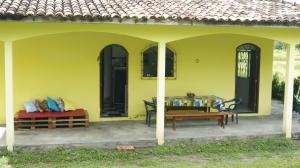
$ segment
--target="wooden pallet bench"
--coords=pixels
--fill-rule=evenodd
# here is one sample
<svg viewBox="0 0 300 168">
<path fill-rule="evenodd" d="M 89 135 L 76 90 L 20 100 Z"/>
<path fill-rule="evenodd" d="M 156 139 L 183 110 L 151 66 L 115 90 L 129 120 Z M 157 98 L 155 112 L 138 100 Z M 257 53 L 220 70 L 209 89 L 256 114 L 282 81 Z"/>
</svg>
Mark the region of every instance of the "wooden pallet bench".
<svg viewBox="0 0 300 168">
<path fill-rule="evenodd" d="M 77 109 L 77 110 L 62 112 L 40 112 L 28 113 L 25 111 L 19 111 L 16 115 L 14 119 L 15 129 L 21 128 L 24 129 L 47 128 L 51 128 L 66 127 L 70 128 L 75 127 L 88 127 L 89 125 L 89 119 L 88 114 L 85 110 L 81 109 Z"/>
</svg>

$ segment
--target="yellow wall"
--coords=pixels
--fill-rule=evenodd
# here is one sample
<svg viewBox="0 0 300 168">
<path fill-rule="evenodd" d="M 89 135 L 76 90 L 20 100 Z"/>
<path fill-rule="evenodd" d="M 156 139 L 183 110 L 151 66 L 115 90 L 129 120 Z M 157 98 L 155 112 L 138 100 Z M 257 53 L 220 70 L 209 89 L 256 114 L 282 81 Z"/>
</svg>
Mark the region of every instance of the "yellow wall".
<svg viewBox="0 0 300 168">
<path fill-rule="evenodd" d="M 176 52 L 177 58 L 177 76 L 176 80 L 166 80 L 166 95 L 171 96 L 186 95 L 187 92 L 193 92 L 197 95 L 215 95 L 227 99 L 235 98 L 235 71 L 236 47 L 245 43 L 251 43 L 255 44 L 261 48 L 260 82 L 259 105 L 258 115 L 267 115 L 271 113 L 271 95 L 272 73 L 273 41 L 271 40 L 246 36 L 223 34 L 218 34 L 187 39 L 174 42 L 167 44 Z M 141 80 L 136 77 L 136 82 L 138 86 L 147 86 L 149 88 L 141 94 L 137 94 L 137 99 L 148 99 L 156 95 L 156 88 L 150 86 L 156 86 L 156 80 Z M 144 109 L 141 104 L 135 107 L 142 113 Z M 199 63 L 196 63 L 196 59 L 199 59 Z"/>
<path fill-rule="evenodd" d="M 140 58 L 140 52 L 145 46 L 150 45 L 149 41 L 142 40 L 123 36 L 113 36 L 108 34 L 94 33 L 70 33 L 68 34 L 54 35 L 18 41 L 14 43 L 14 71 L 15 111 L 21 108 L 24 101 L 32 100 L 36 98 L 42 99 L 48 96 L 56 98 L 60 96 L 68 100 L 77 106 L 87 109 L 92 121 L 98 121 L 100 116 L 99 103 L 99 66 L 97 59 L 102 48 L 110 44 L 119 44 L 125 47 L 129 53 L 129 80 L 129 89 L 130 103 L 129 101 L 130 116 L 134 116 L 137 112 L 134 106 L 139 103 L 135 101 L 135 95 L 137 90 L 134 82 L 136 77 L 135 73 L 139 74 L 140 71 L 135 72 L 139 67 L 138 61 Z"/>
<path fill-rule="evenodd" d="M 83 32 L 81 33 L 70 33 L 44 36 L 22 40 L 14 42 L 14 79 L 15 111 L 19 110 L 22 106 L 23 102 L 37 98 L 41 99 L 47 96 L 54 97 L 60 96 L 67 99 L 72 102 L 77 106 L 87 109 L 92 121 L 107 120 L 111 119 L 100 119 L 99 114 L 99 70 L 97 58 L 102 48 L 110 44 L 119 44 L 125 47 L 129 54 L 129 119 L 139 118 L 145 114 L 142 99 L 149 99 L 156 95 L 156 80 L 141 80 L 141 51 L 148 46 L 153 43 L 149 41 L 123 36 L 114 35 L 102 33 L 93 33 Z M 226 34 L 219 34 L 194 38 L 173 42 L 169 44 L 177 53 L 177 79 L 166 81 L 166 91 L 167 95 L 185 95 L 187 91 L 192 91 L 199 95 L 208 94 L 212 94 L 226 98 L 232 98 L 234 95 L 235 48 L 241 44 L 246 43 L 253 43 L 261 47 L 260 100 L 259 115 L 270 114 L 271 104 L 272 52 L 273 41 L 264 39 L 244 36 Z M 3 123 L 4 119 L 3 114 L 5 110 L 1 110 L 0 122 Z M 4 85 L 3 78 L 0 78 L 1 87 Z M 3 103 L 3 95 L 0 96 L 1 106 Z M 4 74 L 2 69 L 0 69 L 0 77 Z M 195 63 L 195 59 L 200 59 L 199 63 Z M 0 52 L 1 60 L 3 65 L 3 57 Z M 4 49 L 0 45 L 0 51 Z"/>
<path fill-rule="evenodd" d="M 235 70 L 236 48 L 240 45 L 246 43 L 251 43 L 255 44 L 261 48 L 261 54 L 259 100 L 259 115 L 266 115 L 271 113 L 271 93 L 272 71 L 273 41 L 265 39 L 252 37 L 226 34 L 219 34 L 188 39 L 171 43 L 170 46 L 176 50 L 178 56 L 177 58 L 178 76 L 176 81 L 168 81 L 166 85 L 168 95 L 185 95 L 186 91 L 191 91 L 199 95 L 208 95 L 212 94 L 223 98 L 230 99 L 235 97 Z M 196 59 L 199 59 L 199 63 L 196 63 Z"/>
<path fill-rule="evenodd" d="M 233 25 L 202 25 L 204 24 L 196 25 L 173 25 L 165 24 L 167 25 L 151 24 L 125 24 L 93 23 L 71 22 L 36 22 L 0 21 L 0 40 L 11 40 L 13 41 L 21 39 L 25 39 L 31 37 L 47 35 L 52 34 L 74 32 L 83 32 L 87 31 L 92 32 L 102 32 L 123 35 L 156 41 L 164 41 L 169 42 L 181 39 L 205 35 L 222 34 L 230 34 L 230 33 L 271 39 L 288 43 L 293 42 L 300 43 L 300 28 L 291 27 L 261 26 L 251 26 L 243 25 L 245 26 Z"/>
</svg>

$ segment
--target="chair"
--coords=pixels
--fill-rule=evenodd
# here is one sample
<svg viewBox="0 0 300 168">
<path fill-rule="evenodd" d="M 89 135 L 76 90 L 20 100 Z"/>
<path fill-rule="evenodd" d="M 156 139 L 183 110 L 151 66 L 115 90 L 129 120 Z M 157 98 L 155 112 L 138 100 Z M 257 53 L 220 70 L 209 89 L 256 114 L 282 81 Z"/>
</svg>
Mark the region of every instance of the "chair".
<svg viewBox="0 0 300 168">
<path fill-rule="evenodd" d="M 240 103 L 241 105 L 242 99 L 238 98 L 235 98 L 233 99 L 219 103 L 214 104 L 214 108 L 218 109 L 219 112 L 231 112 L 235 113 L 236 117 L 236 124 L 238 124 L 238 119 L 239 107 Z M 226 126 L 228 122 L 228 116 L 226 116 L 225 121 Z M 232 123 L 234 120 L 234 115 L 230 116 L 232 117 Z"/>
<path fill-rule="evenodd" d="M 152 115 L 155 115 L 156 113 L 156 105 L 154 103 L 144 100 L 145 107 L 146 111 L 146 123 L 150 128 L 151 124 L 151 119 Z"/>
<path fill-rule="evenodd" d="M 157 98 L 155 97 L 153 97 L 152 100 L 154 105 L 156 106 L 157 102 Z"/>
<path fill-rule="evenodd" d="M 295 111 L 295 112 L 300 114 L 300 98 L 298 96 L 294 95 L 293 102 L 293 111 Z"/>
</svg>

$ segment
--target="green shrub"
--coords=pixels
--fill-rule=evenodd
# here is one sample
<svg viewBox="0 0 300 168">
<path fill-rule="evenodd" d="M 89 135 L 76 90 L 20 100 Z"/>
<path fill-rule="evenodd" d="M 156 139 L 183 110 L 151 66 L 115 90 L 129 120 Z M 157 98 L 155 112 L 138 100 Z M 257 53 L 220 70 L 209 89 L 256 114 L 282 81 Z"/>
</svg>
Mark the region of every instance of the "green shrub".
<svg viewBox="0 0 300 168">
<path fill-rule="evenodd" d="M 273 75 L 272 86 L 272 97 L 273 99 L 282 100 L 283 102 L 284 98 L 285 83 L 284 81 L 280 81 L 280 79 L 278 73 L 276 73 Z M 294 79 L 294 95 L 296 95 L 298 91 L 300 84 L 300 76 L 298 76 L 298 77 Z"/>
<path fill-rule="evenodd" d="M 278 73 L 276 73 L 273 75 L 272 86 L 272 98 L 275 99 L 282 100 L 282 102 L 284 98 L 284 94 L 285 82 L 284 81 L 280 81 L 280 79 Z"/>
</svg>

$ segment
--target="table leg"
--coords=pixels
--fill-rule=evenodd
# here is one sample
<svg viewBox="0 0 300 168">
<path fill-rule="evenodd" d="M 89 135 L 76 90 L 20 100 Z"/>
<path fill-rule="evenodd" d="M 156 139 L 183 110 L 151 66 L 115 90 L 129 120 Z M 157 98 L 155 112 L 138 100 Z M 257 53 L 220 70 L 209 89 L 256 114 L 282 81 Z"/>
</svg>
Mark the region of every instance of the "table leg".
<svg viewBox="0 0 300 168">
<path fill-rule="evenodd" d="M 165 119 L 165 128 L 167 125 L 167 117 L 163 118 Z"/>
<path fill-rule="evenodd" d="M 174 131 L 176 131 L 176 117 L 173 117 L 173 121 L 172 126 Z"/>
<path fill-rule="evenodd" d="M 31 118 L 31 129 L 35 129 L 36 128 L 35 125 L 35 118 Z"/>
<path fill-rule="evenodd" d="M 49 129 L 52 128 L 52 118 L 50 116 L 48 119 L 48 127 Z"/>
<path fill-rule="evenodd" d="M 15 131 L 16 130 L 18 129 L 18 119 L 14 118 Z"/>
<path fill-rule="evenodd" d="M 70 128 L 74 127 L 73 126 L 73 117 L 71 117 L 73 116 L 69 117 L 68 126 Z"/>
<path fill-rule="evenodd" d="M 225 128 L 224 121 L 224 115 L 222 115 L 221 118 L 221 127 L 224 128 Z"/>
<path fill-rule="evenodd" d="M 56 117 L 53 117 L 52 120 L 52 128 L 56 128 Z"/>
</svg>

